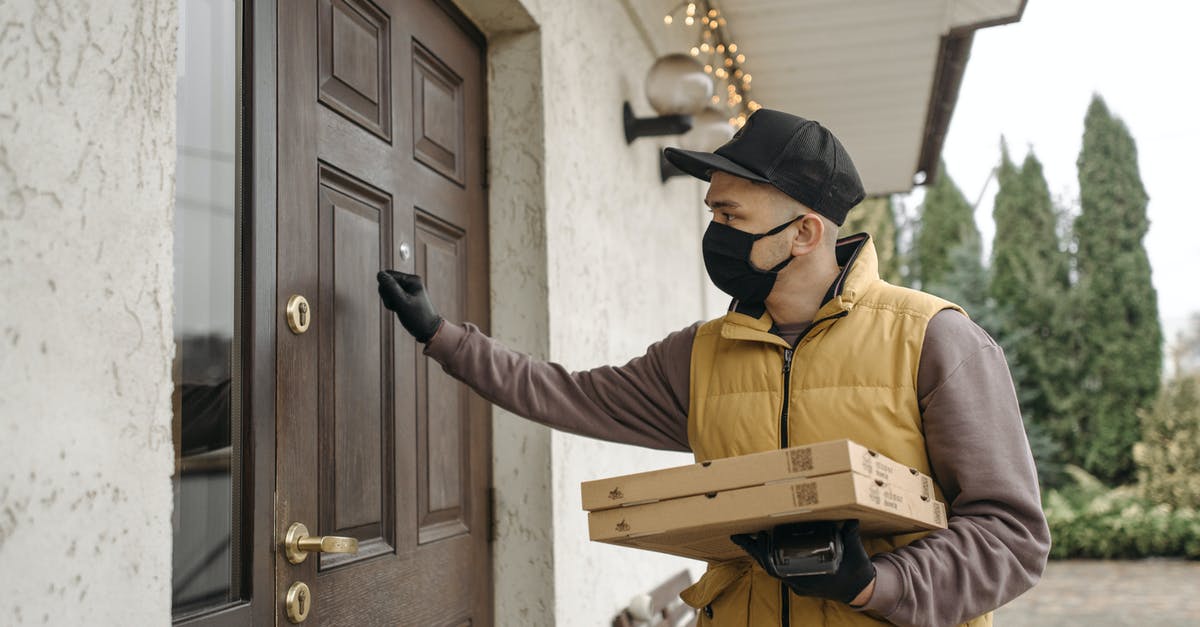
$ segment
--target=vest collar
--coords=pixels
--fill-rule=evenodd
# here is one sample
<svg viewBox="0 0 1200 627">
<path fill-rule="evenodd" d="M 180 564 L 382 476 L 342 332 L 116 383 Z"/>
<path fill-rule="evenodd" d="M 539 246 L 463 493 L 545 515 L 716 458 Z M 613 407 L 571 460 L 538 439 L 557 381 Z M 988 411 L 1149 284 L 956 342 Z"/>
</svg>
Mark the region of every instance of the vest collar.
<svg viewBox="0 0 1200 627">
<path fill-rule="evenodd" d="M 819 321 L 832 317 L 838 317 L 851 310 L 870 285 L 879 279 L 877 254 L 868 234 L 860 233 L 837 240 L 835 251 L 838 263 L 843 269 L 831 287 L 824 303 L 818 310 L 815 320 Z M 771 332 L 774 322 L 762 303 L 744 304 L 734 299 L 721 327 L 721 336 L 727 339 L 757 341 L 792 348 L 785 340 Z"/>
</svg>

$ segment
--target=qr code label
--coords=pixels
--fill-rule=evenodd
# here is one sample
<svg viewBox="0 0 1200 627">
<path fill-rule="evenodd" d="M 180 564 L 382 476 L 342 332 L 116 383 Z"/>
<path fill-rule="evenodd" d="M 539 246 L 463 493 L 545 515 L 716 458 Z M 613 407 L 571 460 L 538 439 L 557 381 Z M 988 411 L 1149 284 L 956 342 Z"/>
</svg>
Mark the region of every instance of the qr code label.
<svg viewBox="0 0 1200 627">
<path fill-rule="evenodd" d="M 812 450 L 808 448 L 800 448 L 789 451 L 789 456 L 788 460 L 790 473 L 795 473 L 812 470 L 813 466 Z"/>
<path fill-rule="evenodd" d="M 801 507 L 816 505 L 818 501 L 817 487 L 815 481 L 798 484 L 793 487 L 793 496 L 794 506 Z"/>
</svg>

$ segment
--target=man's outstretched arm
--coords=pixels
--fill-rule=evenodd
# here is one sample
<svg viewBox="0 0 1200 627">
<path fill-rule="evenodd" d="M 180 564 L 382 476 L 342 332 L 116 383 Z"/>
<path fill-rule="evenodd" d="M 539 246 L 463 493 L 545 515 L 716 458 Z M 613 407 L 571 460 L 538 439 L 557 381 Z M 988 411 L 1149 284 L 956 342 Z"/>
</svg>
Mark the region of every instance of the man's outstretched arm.
<svg viewBox="0 0 1200 627">
<path fill-rule="evenodd" d="M 431 307 L 419 277 L 388 271 L 378 276 L 380 294 L 386 305 L 398 315 L 402 324 L 420 341 L 426 341 L 425 354 L 441 364 L 445 372 L 472 388 L 487 400 L 518 415 L 559 430 L 604 440 L 668 450 L 690 451 L 687 439 L 688 372 L 675 366 L 689 361 L 697 324 L 671 334 L 648 348 L 645 354 L 621 366 L 607 366 L 573 373 L 558 364 L 541 361 L 503 346 L 470 323 L 459 325 L 443 320 Z"/>
</svg>

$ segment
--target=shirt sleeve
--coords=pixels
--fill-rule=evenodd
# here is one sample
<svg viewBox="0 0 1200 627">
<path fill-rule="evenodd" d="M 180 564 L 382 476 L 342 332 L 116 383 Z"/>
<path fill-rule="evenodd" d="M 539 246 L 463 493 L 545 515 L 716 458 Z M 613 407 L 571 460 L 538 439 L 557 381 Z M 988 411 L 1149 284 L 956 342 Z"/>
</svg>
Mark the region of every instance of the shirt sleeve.
<svg viewBox="0 0 1200 627">
<path fill-rule="evenodd" d="M 940 485 L 949 508 L 948 526 L 904 547 L 872 557 L 877 570 L 875 593 L 863 609 L 874 612 L 899 625 L 956 625 L 997 608 L 1031 588 L 1041 577 L 1050 549 L 1050 534 L 1041 505 L 1037 476 L 1004 352 L 983 329 L 955 310 L 937 313 L 928 326 L 918 373 L 918 392 L 929 458 L 935 481 Z"/>
<path fill-rule="evenodd" d="M 511 412 L 555 429 L 603 440 L 673 451 L 690 451 L 687 435 L 689 368 L 692 345 L 699 323 L 673 333 L 648 348 L 645 354 L 621 366 L 606 366 L 572 373 L 559 364 L 541 361 L 508 348 L 484 334 L 473 324 L 457 325 L 446 321 L 425 348 L 425 354 L 440 363 L 446 373 L 468 385 L 487 400 Z"/>
</svg>

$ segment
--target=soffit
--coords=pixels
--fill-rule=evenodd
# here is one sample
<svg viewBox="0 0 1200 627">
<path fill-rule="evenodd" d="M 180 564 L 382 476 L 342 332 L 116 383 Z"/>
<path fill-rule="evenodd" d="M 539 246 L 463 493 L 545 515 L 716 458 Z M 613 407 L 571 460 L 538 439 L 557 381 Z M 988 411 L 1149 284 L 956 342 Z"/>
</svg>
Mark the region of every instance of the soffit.
<svg viewBox="0 0 1200 627">
<path fill-rule="evenodd" d="M 818 121 L 832 129 L 852 155 L 869 194 L 906 191 L 912 188 L 914 173 L 937 159 L 969 50 L 971 32 L 980 27 L 1018 20 L 1024 8 L 1024 0 L 784 0 L 718 0 L 716 4 L 727 18 L 730 38 L 748 58 L 744 68 L 753 75 L 751 97 L 765 107 L 788 111 Z M 679 50 L 683 26 L 664 27 L 661 16 L 678 4 L 677 0 L 642 4 L 638 11 L 664 53 Z M 943 47 L 943 37 L 958 38 L 959 46 Z"/>
</svg>

